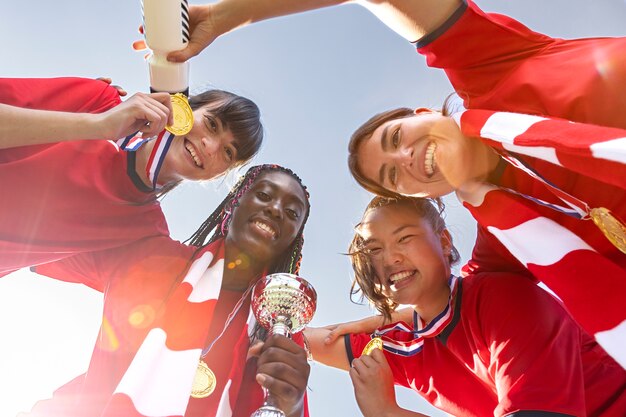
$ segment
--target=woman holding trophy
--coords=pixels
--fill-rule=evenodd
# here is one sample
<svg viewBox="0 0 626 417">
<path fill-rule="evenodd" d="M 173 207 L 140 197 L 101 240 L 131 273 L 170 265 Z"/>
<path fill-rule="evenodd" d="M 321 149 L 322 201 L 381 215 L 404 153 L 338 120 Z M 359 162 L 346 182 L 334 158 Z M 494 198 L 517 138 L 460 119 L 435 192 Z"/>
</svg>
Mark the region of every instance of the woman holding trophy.
<svg viewBox="0 0 626 417">
<path fill-rule="evenodd" d="M 271 336 L 264 343 L 257 363 L 248 355 L 251 342 L 263 337 L 261 331 L 251 330 L 250 297 L 254 284 L 268 274 L 278 272 L 296 273 L 300 266 L 304 227 L 310 210 L 308 193 L 298 177 L 290 170 L 274 165 L 252 167 L 190 239 L 190 246 L 163 236 L 147 238 L 121 248 L 80 255 L 37 267 L 37 272 L 56 278 L 81 282 L 104 289 L 105 296 L 103 322 L 88 371 L 57 391 L 53 399 L 38 403 L 30 415 L 97 416 L 248 416 L 263 403 L 260 383 L 272 394 L 273 404 L 290 417 L 307 415 L 305 393 L 309 370 L 306 352 L 295 342 L 283 336 Z"/>
</svg>

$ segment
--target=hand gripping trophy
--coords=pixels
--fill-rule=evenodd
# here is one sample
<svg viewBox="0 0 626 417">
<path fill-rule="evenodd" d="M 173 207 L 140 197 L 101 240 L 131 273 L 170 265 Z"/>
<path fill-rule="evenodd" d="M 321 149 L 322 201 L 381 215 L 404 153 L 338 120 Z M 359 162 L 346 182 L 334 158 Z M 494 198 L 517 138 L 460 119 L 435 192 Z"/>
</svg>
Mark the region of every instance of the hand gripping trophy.
<svg viewBox="0 0 626 417">
<path fill-rule="evenodd" d="M 261 325 L 269 330 L 269 335 L 278 334 L 288 337 L 302 330 L 312 320 L 316 307 L 316 293 L 312 285 L 302 278 L 288 273 L 275 273 L 267 276 L 256 284 L 253 291 L 251 306 L 257 320 Z M 264 405 L 254 412 L 251 417 L 285 417 L 284 412 L 275 406 L 271 396 L 264 388 L 265 398 Z"/>
</svg>

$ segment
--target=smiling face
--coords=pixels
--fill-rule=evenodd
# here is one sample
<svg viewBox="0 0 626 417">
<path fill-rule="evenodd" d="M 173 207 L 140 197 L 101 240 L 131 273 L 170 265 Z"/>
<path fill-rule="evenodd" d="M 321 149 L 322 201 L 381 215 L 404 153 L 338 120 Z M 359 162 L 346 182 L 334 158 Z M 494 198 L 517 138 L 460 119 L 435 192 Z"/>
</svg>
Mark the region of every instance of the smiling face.
<svg viewBox="0 0 626 417">
<path fill-rule="evenodd" d="M 307 198 L 302 187 L 296 179 L 287 173 L 279 171 L 267 171 L 259 174 L 255 181 L 248 190 L 239 200 L 239 205 L 233 212 L 228 234 L 226 238 L 226 244 L 235 246 L 252 260 L 268 265 L 274 262 L 294 241 L 299 231 L 302 226 L 308 210 Z"/>
<path fill-rule="evenodd" d="M 160 175 L 161 182 L 167 182 L 185 179 L 197 181 L 215 178 L 226 172 L 238 160 L 237 149 L 234 136 L 230 130 L 224 126 L 223 122 L 211 112 L 211 106 L 207 105 L 193 111 L 194 123 L 190 132 L 184 136 L 177 136 L 172 143 L 166 157 Z"/>
<path fill-rule="evenodd" d="M 449 252 L 452 248 L 449 233 L 445 229 L 439 233 L 435 232 L 429 222 L 419 217 L 415 209 L 406 204 L 392 204 L 368 210 L 358 228 L 357 232 L 363 240 L 363 251 L 366 253 L 376 275 L 383 294 L 396 303 L 418 306 L 421 310 L 439 312 L 441 305 L 446 303 L 449 292 L 447 282 L 450 273 Z M 423 311 L 419 313 L 423 316 L 427 316 Z"/>
<path fill-rule="evenodd" d="M 387 190 L 404 195 L 427 197 L 438 197 L 448 194 L 468 181 L 484 175 L 483 169 L 492 169 L 483 167 L 483 156 L 489 155 L 489 150 L 480 141 L 467 138 L 463 135 L 454 120 L 437 112 L 427 111 L 408 117 L 387 121 L 377 128 L 368 139 L 363 140 L 356 152 L 357 168 L 364 177 Z"/>
</svg>

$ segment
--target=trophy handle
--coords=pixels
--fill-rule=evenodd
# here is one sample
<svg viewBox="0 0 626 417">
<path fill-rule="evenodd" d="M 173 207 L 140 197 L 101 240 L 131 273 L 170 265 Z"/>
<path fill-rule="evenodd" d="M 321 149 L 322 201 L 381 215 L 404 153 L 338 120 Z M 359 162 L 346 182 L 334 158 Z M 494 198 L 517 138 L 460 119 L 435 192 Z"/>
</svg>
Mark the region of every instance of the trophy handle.
<svg viewBox="0 0 626 417">
<path fill-rule="evenodd" d="M 291 339 L 292 334 L 291 329 L 291 321 L 289 317 L 284 315 L 278 315 L 270 330 L 270 335 L 278 334 L 287 337 Z"/>
</svg>

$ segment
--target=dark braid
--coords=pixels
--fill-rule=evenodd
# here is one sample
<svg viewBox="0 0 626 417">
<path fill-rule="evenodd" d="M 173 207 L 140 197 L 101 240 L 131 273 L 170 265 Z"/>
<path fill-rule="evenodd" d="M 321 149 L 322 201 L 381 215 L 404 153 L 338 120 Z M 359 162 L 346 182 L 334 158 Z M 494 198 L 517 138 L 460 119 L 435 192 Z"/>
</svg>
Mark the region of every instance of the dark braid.
<svg viewBox="0 0 626 417">
<path fill-rule="evenodd" d="M 251 167 L 239 180 L 226 197 L 203 223 L 199 228 L 186 242 L 196 247 L 201 248 L 225 236 L 224 224 L 228 222 L 233 211 L 239 204 L 239 200 L 250 188 L 254 183 L 259 175 L 264 172 L 275 171 L 285 172 L 297 180 L 306 195 L 306 212 L 300 229 L 294 241 L 283 254 L 279 256 L 274 264 L 268 271 L 269 273 L 280 272 L 298 273 L 302 259 L 303 237 L 303 231 L 310 212 L 309 192 L 299 176 L 289 169 L 275 164 L 266 164 Z M 207 241 L 207 237 L 213 232 L 212 236 Z"/>
</svg>

